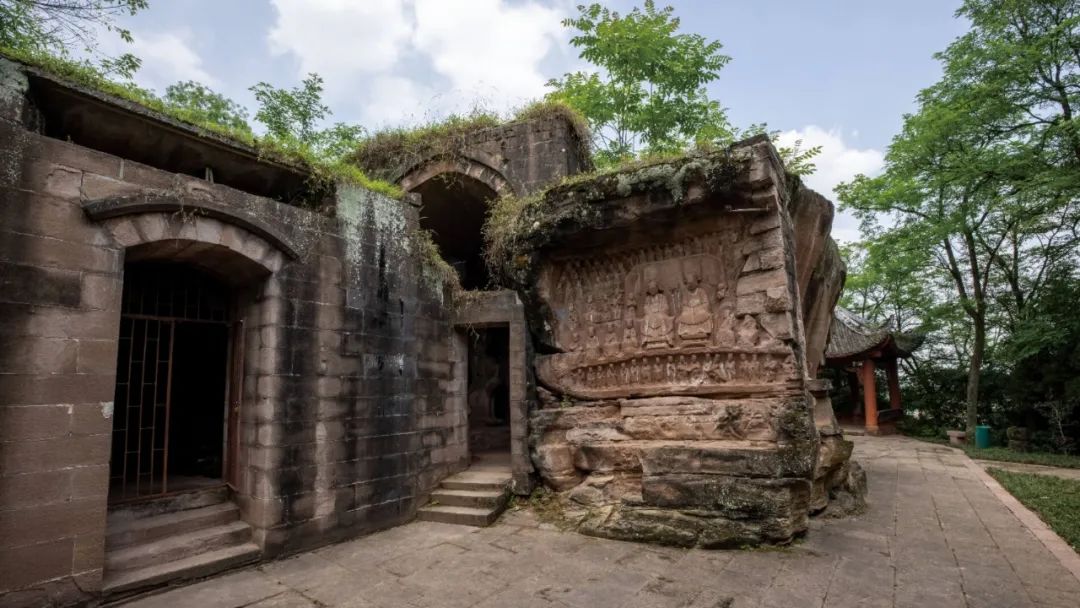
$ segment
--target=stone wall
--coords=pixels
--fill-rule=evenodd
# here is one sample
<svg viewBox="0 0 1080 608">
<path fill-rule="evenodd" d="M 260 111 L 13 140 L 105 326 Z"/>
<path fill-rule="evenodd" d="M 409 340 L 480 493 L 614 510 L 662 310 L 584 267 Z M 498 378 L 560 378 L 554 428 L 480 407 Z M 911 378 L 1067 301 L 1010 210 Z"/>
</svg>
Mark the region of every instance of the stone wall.
<svg viewBox="0 0 1080 608">
<path fill-rule="evenodd" d="M 683 160 L 626 172 L 548 195 L 555 235 L 537 254 L 535 301 L 542 338 L 555 353 L 536 356 L 535 366 L 543 407 L 532 415 L 532 443 L 536 466 L 550 487 L 565 491 L 580 530 L 601 536 L 687 546 L 720 547 L 789 540 L 806 529 L 811 483 L 818 447 L 807 383 L 805 342 L 794 254 L 794 230 L 788 211 L 789 195 L 782 166 L 768 139 L 749 140 L 725 155 Z M 587 206 L 581 226 L 569 220 L 576 205 Z"/>
<path fill-rule="evenodd" d="M 567 177 L 590 169 L 592 164 L 581 134 L 567 117 L 556 114 L 535 119 L 510 122 L 504 125 L 480 129 L 456 136 L 452 141 L 432 144 L 429 149 L 422 147 L 396 158 L 392 156 L 363 160 L 366 170 L 400 184 L 410 192 L 433 177 L 448 173 L 458 173 L 478 179 L 499 194 L 522 194 L 536 191 Z"/>
<path fill-rule="evenodd" d="M 424 266 L 415 243 L 408 236 L 418 223 L 416 201 L 399 201 L 343 185 L 323 212 L 300 208 L 41 135 L 24 125 L 34 106 L 20 73 L 7 69 L 0 101 L 0 606 L 64 604 L 97 596 L 102 582 L 117 343 L 125 259 L 177 260 L 220 272 L 236 293 L 244 332 L 243 400 L 239 417 L 239 470 L 235 497 L 266 558 L 407 521 L 442 477 L 464 467 L 467 455 L 465 407 L 457 395 L 465 378 L 452 362 L 461 358 L 448 315 L 443 285 Z M 163 126 L 150 117 L 143 128 L 151 135 Z M 180 134 L 192 147 L 201 145 L 197 134 Z"/>
</svg>

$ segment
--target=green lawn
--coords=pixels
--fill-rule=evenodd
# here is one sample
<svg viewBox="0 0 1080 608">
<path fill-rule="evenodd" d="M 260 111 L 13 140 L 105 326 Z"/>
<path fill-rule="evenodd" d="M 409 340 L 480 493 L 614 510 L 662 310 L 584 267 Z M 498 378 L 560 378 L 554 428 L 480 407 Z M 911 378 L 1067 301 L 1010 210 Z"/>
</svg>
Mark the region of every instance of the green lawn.
<svg viewBox="0 0 1080 608">
<path fill-rule="evenodd" d="M 1046 452 L 1017 452 L 1002 446 L 997 446 L 981 449 L 968 445 L 962 448 L 972 459 L 1042 465 L 1055 467 L 1080 469 L 1080 455 L 1069 455 Z M 933 437 L 922 435 L 904 435 L 921 441 L 943 445 L 951 445 L 945 437 Z"/>
<path fill-rule="evenodd" d="M 1042 465 L 1065 468 L 1080 468 L 1080 456 L 1040 452 L 1017 452 L 1004 447 L 994 447 L 979 449 L 972 446 L 965 446 L 964 450 L 971 458 L 975 459 L 1032 464 Z"/>
<path fill-rule="evenodd" d="M 988 472 L 1023 504 L 1037 513 L 1041 519 L 1076 550 L 1080 553 L 1080 481 L 1063 479 L 1057 477 L 1011 472 L 995 468 L 989 468 Z"/>
</svg>

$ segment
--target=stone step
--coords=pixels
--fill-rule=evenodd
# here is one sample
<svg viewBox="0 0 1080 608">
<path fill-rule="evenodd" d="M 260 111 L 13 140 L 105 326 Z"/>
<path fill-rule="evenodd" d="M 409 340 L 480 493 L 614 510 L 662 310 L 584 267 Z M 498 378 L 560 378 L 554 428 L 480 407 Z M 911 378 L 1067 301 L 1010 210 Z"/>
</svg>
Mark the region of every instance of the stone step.
<svg viewBox="0 0 1080 608">
<path fill-rule="evenodd" d="M 429 505 L 419 509 L 417 516 L 419 520 L 425 521 L 481 527 L 487 526 L 496 520 L 503 510 L 503 505 L 496 509 L 486 508 L 476 508 L 456 506 Z"/>
<path fill-rule="evenodd" d="M 106 553 L 105 567 L 106 572 L 136 570 L 184 559 L 201 554 L 249 542 L 252 536 L 252 530 L 246 522 L 235 521 L 226 524 L 210 527 L 149 542 L 134 545 Z"/>
<path fill-rule="evenodd" d="M 258 546 L 251 542 L 227 547 L 177 560 L 128 571 L 107 571 L 103 583 L 103 594 L 113 595 L 125 592 L 144 589 L 164 584 L 205 577 L 232 568 L 247 564 L 258 560 L 261 552 Z"/>
<path fill-rule="evenodd" d="M 475 471 L 471 469 L 446 478 L 441 484 L 442 488 L 453 490 L 490 491 L 502 491 L 507 488 L 511 480 L 510 472 L 502 471 Z"/>
<path fill-rule="evenodd" d="M 106 544 L 107 552 L 133 545 L 150 542 L 168 537 L 226 524 L 239 519 L 239 508 L 230 501 L 199 508 L 136 518 L 123 518 L 110 515 L 107 531 Z"/>
<path fill-rule="evenodd" d="M 488 509 L 499 507 L 501 503 L 506 502 L 506 492 L 495 490 L 456 490 L 440 488 L 432 492 L 431 499 L 435 505 L 466 507 Z"/>
<path fill-rule="evenodd" d="M 229 489 L 225 484 L 211 487 L 179 493 L 174 495 L 151 499 L 143 502 L 129 503 L 112 506 L 109 513 L 110 525 L 114 519 L 131 519 L 143 517 L 152 517 L 167 513 L 172 513 L 224 503 L 229 501 Z"/>
</svg>

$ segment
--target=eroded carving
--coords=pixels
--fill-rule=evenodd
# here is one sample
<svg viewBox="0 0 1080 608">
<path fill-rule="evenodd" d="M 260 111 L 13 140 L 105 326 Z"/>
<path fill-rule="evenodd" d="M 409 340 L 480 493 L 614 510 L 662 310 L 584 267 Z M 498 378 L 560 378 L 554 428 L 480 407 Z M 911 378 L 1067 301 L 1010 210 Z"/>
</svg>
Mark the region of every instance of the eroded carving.
<svg viewBox="0 0 1080 608">
<path fill-rule="evenodd" d="M 799 378 L 790 346 L 770 333 L 756 317 L 766 311 L 741 310 L 739 280 L 755 242 L 744 223 L 736 220 L 724 229 L 667 243 L 604 255 L 567 259 L 553 265 L 554 288 L 549 295 L 557 313 L 554 330 L 557 345 L 565 352 L 538 358 L 540 382 L 571 395 L 587 398 L 664 394 L 698 394 L 769 391 Z M 754 285 L 762 302 L 767 289 L 787 290 L 786 283 L 773 284 L 750 272 Z"/>
</svg>

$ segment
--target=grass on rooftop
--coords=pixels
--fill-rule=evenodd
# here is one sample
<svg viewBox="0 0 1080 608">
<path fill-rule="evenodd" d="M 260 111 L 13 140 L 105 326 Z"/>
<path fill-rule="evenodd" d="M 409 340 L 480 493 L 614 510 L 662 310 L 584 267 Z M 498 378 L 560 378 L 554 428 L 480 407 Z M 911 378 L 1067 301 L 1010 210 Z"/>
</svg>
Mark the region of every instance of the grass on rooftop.
<svg viewBox="0 0 1080 608">
<path fill-rule="evenodd" d="M 206 120 L 194 113 L 167 103 L 152 92 L 129 83 L 116 82 L 88 63 L 75 61 L 39 52 L 27 52 L 0 46 L 0 57 L 5 57 L 39 69 L 60 79 L 69 81 L 77 85 L 136 104 L 169 118 L 232 142 L 255 150 L 262 159 L 300 166 L 309 170 L 314 180 L 322 182 L 345 181 L 399 200 L 404 192 L 396 185 L 369 177 L 360 168 L 342 161 L 328 162 L 315 156 L 311 151 L 303 146 L 280 141 L 270 137 L 258 137 L 248 129 L 237 129 Z"/>
</svg>

